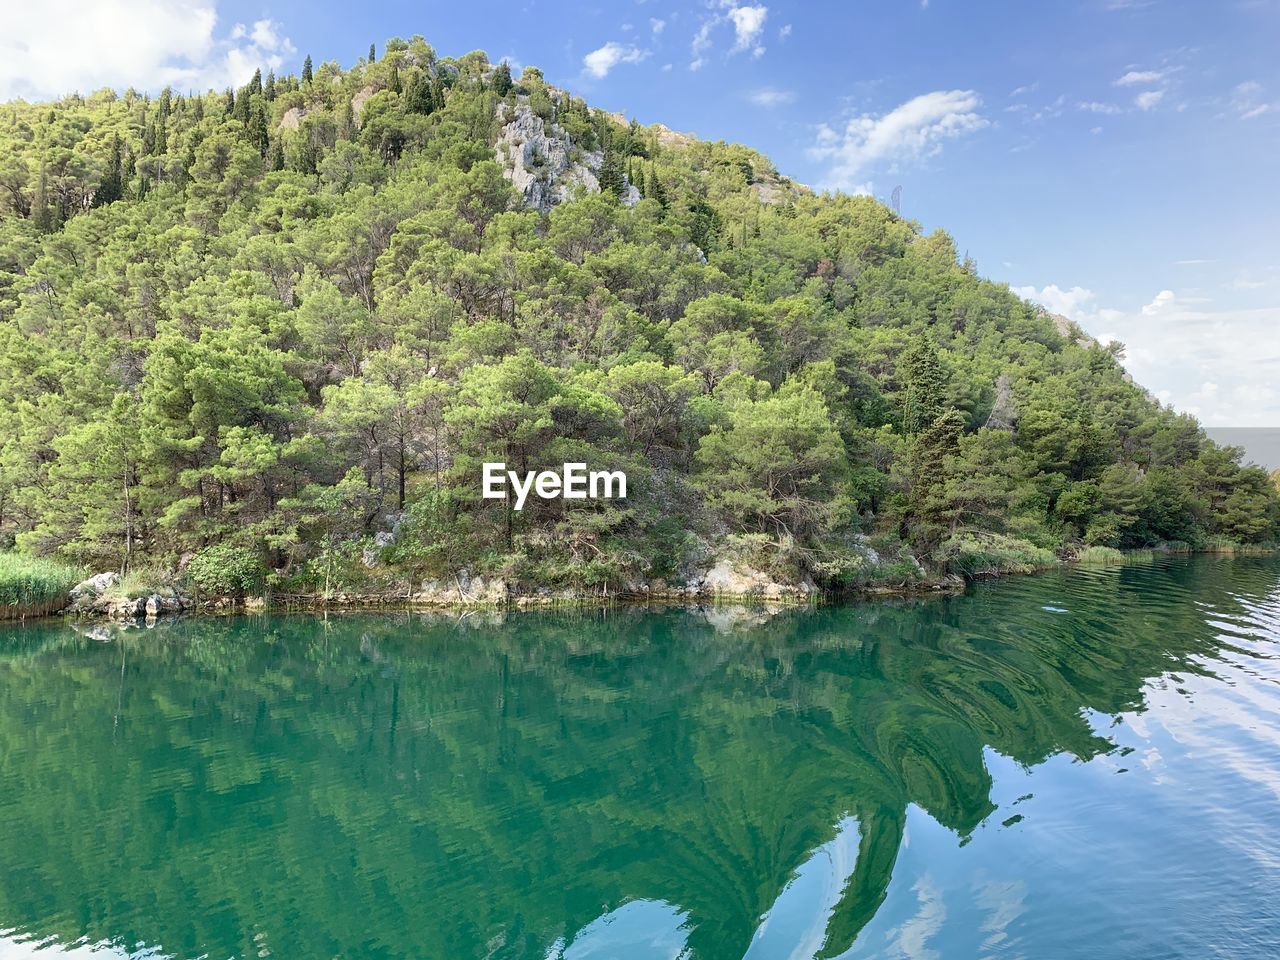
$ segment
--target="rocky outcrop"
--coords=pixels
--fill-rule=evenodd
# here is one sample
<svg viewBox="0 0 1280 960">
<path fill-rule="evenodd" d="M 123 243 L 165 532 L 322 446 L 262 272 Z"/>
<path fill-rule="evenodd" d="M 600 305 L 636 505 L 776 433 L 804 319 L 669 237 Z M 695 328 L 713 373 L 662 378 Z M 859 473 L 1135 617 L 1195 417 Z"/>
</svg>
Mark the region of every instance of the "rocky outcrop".
<svg viewBox="0 0 1280 960">
<path fill-rule="evenodd" d="M 286 111 L 282 116 L 279 125 L 281 130 L 295 131 L 299 129 L 302 120 L 306 117 L 307 111 L 299 107 L 293 107 Z"/>
<path fill-rule="evenodd" d="M 354 117 L 358 122 L 368 101 L 378 92 L 376 87 L 370 84 L 361 88 L 352 98 L 352 112 Z"/>
<path fill-rule="evenodd" d="M 95 575 L 76 585 L 70 592 L 70 600 L 73 607 L 82 601 L 97 598 L 106 594 L 120 583 L 121 577 L 117 572 L 104 572 Z"/>
<path fill-rule="evenodd" d="M 70 592 L 68 612 L 78 616 L 102 618 L 117 621 L 133 621 L 175 615 L 189 608 L 192 603 L 173 587 L 162 587 L 142 596 L 125 596 L 119 592 L 122 577 L 116 572 L 103 572 L 80 583 Z"/>
<path fill-rule="evenodd" d="M 525 104 L 514 106 L 500 104 L 498 110 L 503 126 L 495 147 L 495 159 L 503 167 L 504 175 L 522 195 L 527 206 L 545 212 L 581 191 L 596 193 L 601 189 L 597 175 L 604 157 L 599 151 L 576 151 L 569 135 L 555 124 L 548 124 Z M 639 201 L 639 193 L 632 187 L 635 194 L 634 203 Z"/>
<path fill-rule="evenodd" d="M 693 586 L 699 594 L 712 597 L 751 597 L 769 600 L 792 599 L 808 599 L 817 595 L 819 591 L 812 581 L 805 579 L 797 583 L 779 582 L 769 575 L 742 563 L 725 558 L 720 558 Z"/>
<path fill-rule="evenodd" d="M 464 569 L 454 578 L 447 580 L 434 580 L 424 581 L 410 599 L 415 604 L 427 606 L 491 606 L 505 604 L 510 598 L 510 591 L 505 580 L 497 577 L 488 578 L 478 575 L 474 576 Z"/>
<path fill-rule="evenodd" d="M 1098 341 L 1086 334 L 1076 323 L 1065 316 L 1047 311 L 1042 311 L 1051 320 L 1060 336 L 1073 342 L 1078 346 L 1085 348 L 1098 345 Z"/>
</svg>

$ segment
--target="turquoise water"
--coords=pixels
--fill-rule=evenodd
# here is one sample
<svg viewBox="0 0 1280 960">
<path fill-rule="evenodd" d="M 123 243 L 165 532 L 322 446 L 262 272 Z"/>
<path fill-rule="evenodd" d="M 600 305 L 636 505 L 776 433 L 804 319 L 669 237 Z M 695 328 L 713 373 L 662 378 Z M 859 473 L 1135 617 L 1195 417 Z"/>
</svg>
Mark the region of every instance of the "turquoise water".
<svg viewBox="0 0 1280 960">
<path fill-rule="evenodd" d="M 78 631 L 60 622 L 0 627 L 0 957 L 532 958 L 1034 958 L 1269 958 L 1280 957 L 1280 560 L 1204 558 L 1021 578 L 979 585 L 961 598 L 779 612 L 608 610 L 572 614 L 300 616 L 181 621 L 147 629 Z"/>
</svg>

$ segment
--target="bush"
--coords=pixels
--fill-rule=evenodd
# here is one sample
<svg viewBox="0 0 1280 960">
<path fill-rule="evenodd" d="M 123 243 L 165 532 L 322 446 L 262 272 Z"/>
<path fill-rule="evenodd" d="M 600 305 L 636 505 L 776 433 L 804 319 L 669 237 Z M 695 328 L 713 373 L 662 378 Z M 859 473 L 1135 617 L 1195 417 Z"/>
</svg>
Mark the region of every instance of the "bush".
<svg viewBox="0 0 1280 960">
<path fill-rule="evenodd" d="M 69 592 L 81 579 L 82 571 L 48 559 L 33 558 L 13 553 L 0 553 L 0 609 L 9 608 L 16 612 L 32 609 L 42 609 L 66 600 Z"/>
<path fill-rule="evenodd" d="M 187 569 L 187 579 L 201 594 L 221 596 L 241 596 L 261 589 L 264 582 L 265 568 L 257 551 L 246 547 L 239 547 L 228 544 L 218 544 L 200 551 L 191 561 Z"/>
<path fill-rule="evenodd" d="M 1058 561 L 1051 551 L 1006 535 L 991 533 L 968 533 L 952 536 L 941 545 L 936 558 L 948 572 L 970 577 L 1007 573 L 1027 573 L 1055 566 Z"/>
</svg>

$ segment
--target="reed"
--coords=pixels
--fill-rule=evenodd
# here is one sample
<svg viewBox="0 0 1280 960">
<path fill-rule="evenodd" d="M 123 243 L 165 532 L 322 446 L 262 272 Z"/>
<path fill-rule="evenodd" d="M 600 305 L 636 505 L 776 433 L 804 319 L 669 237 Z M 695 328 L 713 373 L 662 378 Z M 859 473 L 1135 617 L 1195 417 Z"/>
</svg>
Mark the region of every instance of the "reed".
<svg viewBox="0 0 1280 960">
<path fill-rule="evenodd" d="M 68 593 L 81 578 L 81 572 L 75 568 L 47 559 L 29 557 L 13 553 L 0 553 L 0 619 L 16 619 L 53 613 L 64 608 L 68 602 Z"/>
</svg>

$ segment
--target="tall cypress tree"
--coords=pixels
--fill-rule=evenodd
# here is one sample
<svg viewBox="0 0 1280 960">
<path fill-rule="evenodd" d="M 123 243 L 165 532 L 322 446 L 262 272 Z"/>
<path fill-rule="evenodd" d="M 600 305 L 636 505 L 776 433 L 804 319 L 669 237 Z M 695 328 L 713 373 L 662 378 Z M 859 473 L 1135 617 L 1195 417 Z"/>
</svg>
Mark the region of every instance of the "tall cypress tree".
<svg viewBox="0 0 1280 960">
<path fill-rule="evenodd" d="M 899 378 L 903 387 L 903 431 L 908 436 L 914 436 L 935 421 L 945 411 L 945 400 L 946 376 L 933 342 L 926 336 L 922 336 L 902 354 L 899 367 Z"/>
<path fill-rule="evenodd" d="M 93 202 L 94 206 L 101 206 L 109 204 L 121 198 L 122 192 L 122 145 L 119 135 L 114 135 L 112 142 L 112 147 L 106 171 L 98 188 L 95 192 Z"/>
<path fill-rule="evenodd" d="M 504 97 L 509 93 L 513 86 L 513 82 L 509 65 L 506 61 L 502 61 L 497 67 L 494 72 L 492 81 L 494 92 L 500 97 Z"/>
<path fill-rule="evenodd" d="M 369 48 L 368 61 L 371 64 L 376 62 L 376 44 L 371 43 Z"/>
<path fill-rule="evenodd" d="M 310 85 L 313 79 L 312 59 L 308 54 L 304 60 L 301 76 L 302 82 L 305 84 Z"/>
</svg>

